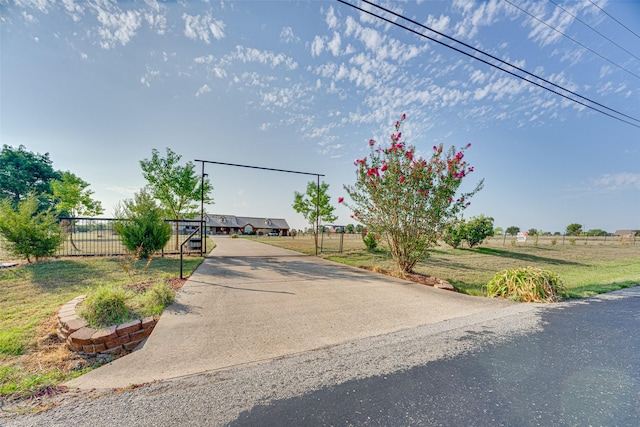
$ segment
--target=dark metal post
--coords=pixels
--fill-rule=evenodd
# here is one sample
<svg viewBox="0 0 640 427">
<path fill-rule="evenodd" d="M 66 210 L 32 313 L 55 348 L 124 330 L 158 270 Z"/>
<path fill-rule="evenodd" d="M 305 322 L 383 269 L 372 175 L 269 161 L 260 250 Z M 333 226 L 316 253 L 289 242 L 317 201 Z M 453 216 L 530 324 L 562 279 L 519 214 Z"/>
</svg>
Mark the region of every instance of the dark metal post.
<svg viewBox="0 0 640 427">
<path fill-rule="evenodd" d="M 319 228 L 319 210 L 320 188 L 320 175 L 317 175 L 317 188 L 316 209 L 316 237 L 315 241 L 316 245 L 315 251 L 315 255 L 318 256 L 318 236 L 320 231 Z"/>
<path fill-rule="evenodd" d="M 200 235 L 201 242 L 200 247 L 200 256 L 203 256 L 203 245 L 205 245 L 204 251 L 206 254 L 206 233 L 203 237 L 203 230 L 205 226 L 204 223 L 204 180 L 205 176 L 204 169 L 205 165 L 202 161 L 201 184 L 201 212 Z"/>
</svg>

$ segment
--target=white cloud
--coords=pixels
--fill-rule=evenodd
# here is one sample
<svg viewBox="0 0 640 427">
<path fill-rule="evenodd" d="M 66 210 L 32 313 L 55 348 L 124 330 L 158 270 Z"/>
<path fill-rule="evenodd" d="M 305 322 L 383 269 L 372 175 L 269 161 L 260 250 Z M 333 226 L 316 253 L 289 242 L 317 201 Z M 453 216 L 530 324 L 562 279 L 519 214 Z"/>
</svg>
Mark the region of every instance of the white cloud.
<svg viewBox="0 0 640 427">
<path fill-rule="evenodd" d="M 311 45 L 311 52 L 312 56 L 319 56 L 322 52 L 324 49 L 324 43 L 323 39 L 319 36 L 315 36 L 315 37 Z"/>
<path fill-rule="evenodd" d="M 281 32 L 280 35 L 280 40 L 285 43 L 288 43 L 297 42 L 301 39 L 295 35 L 292 28 L 290 27 L 284 27 Z"/>
<path fill-rule="evenodd" d="M 294 70 L 298 68 L 297 62 L 292 58 L 280 53 L 277 54 L 269 51 L 263 51 L 253 48 L 246 48 L 242 46 L 236 46 L 236 52 L 226 56 L 222 62 L 225 63 L 231 60 L 238 60 L 246 63 L 255 62 L 268 65 L 273 68 L 283 65 L 290 70 Z"/>
<path fill-rule="evenodd" d="M 215 39 L 219 40 L 225 37 L 224 29 L 225 25 L 223 21 L 213 18 L 209 12 L 205 16 L 197 15 L 193 16 L 186 13 L 183 13 L 182 17 L 185 24 L 184 34 L 189 38 L 195 40 L 199 39 L 210 45 L 210 33 Z"/>
<path fill-rule="evenodd" d="M 131 10 L 124 12 L 117 10 L 113 12 L 94 6 L 97 13 L 97 18 L 101 25 L 98 29 L 98 33 L 102 39 L 100 46 L 105 49 L 109 49 L 114 48 L 117 43 L 124 45 L 128 44 L 135 35 L 141 24 L 141 16 L 140 12 Z"/>
<path fill-rule="evenodd" d="M 338 24 L 338 20 L 335 14 L 334 10 L 332 6 L 330 6 L 327 12 L 325 20 L 329 28 L 329 29 L 333 29 L 337 28 Z"/>
<path fill-rule="evenodd" d="M 592 180 L 592 185 L 597 189 L 605 191 L 635 190 L 640 190 L 640 173 L 619 172 L 621 173 L 608 174 L 604 174 Z"/>
<path fill-rule="evenodd" d="M 334 56 L 338 56 L 340 52 L 341 42 L 341 38 L 339 33 L 335 32 L 334 31 L 334 36 L 332 40 L 328 42 L 327 47 L 327 48 Z"/>
<path fill-rule="evenodd" d="M 195 96 L 198 97 L 212 91 L 211 87 L 210 87 L 206 84 L 205 84 L 202 86 L 196 91 Z"/>
<path fill-rule="evenodd" d="M 74 0 L 62 0 L 62 2 L 66 11 L 71 17 L 74 22 L 78 22 L 81 18 L 84 13 L 84 7 L 74 2 Z"/>
</svg>

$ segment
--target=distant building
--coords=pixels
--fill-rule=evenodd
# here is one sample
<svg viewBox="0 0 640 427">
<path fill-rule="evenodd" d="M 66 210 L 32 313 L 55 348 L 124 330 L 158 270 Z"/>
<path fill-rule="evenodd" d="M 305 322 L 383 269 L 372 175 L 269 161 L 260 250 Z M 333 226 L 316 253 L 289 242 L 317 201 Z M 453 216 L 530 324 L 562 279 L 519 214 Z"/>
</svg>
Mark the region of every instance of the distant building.
<svg viewBox="0 0 640 427">
<path fill-rule="evenodd" d="M 206 224 L 205 227 L 208 233 L 213 234 L 268 234 L 288 236 L 290 228 L 285 219 L 277 218 L 249 217 L 215 214 L 206 214 L 205 219 Z"/>
<path fill-rule="evenodd" d="M 617 230 L 614 234 L 614 235 L 619 236 L 623 238 L 630 238 L 638 236 L 640 230 Z"/>
</svg>

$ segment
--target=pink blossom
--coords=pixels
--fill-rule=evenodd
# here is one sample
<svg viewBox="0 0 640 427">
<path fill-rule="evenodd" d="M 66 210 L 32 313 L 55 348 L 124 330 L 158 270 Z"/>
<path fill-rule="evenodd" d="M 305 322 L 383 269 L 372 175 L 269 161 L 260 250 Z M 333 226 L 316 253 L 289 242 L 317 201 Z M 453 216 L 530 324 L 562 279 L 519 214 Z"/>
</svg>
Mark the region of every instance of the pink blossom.
<svg viewBox="0 0 640 427">
<path fill-rule="evenodd" d="M 344 201 L 344 197 L 338 197 L 338 203 L 342 203 Z"/>
<path fill-rule="evenodd" d="M 370 139 L 369 142 L 369 146 L 373 146 L 375 144 L 375 140 L 374 139 Z"/>
<path fill-rule="evenodd" d="M 387 169 L 387 165 L 386 163 L 382 165 L 381 170 L 383 172 L 385 172 Z"/>
<path fill-rule="evenodd" d="M 406 119 L 406 115 L 404 112 L 401 117 L 402 120 L 405 120 Z"/>
<path fill-rule="evenodd" d="M 405 177 L 403 176 L 402 175 L 399 179 L 399 182 L 402 183 L 405 181 Z"/>
<path fill-rule="evenodd" d="M 471 143 L 468 143 L 465 148 L 469 148 L 471 145 Z"/>
</svg>

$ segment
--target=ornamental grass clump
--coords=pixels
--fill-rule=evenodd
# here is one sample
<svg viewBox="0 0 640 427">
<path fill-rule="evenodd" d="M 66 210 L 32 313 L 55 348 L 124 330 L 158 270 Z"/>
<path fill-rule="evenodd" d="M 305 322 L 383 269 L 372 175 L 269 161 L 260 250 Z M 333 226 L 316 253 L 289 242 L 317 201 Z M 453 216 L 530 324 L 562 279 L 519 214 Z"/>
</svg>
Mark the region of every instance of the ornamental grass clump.
<svg viewBox="0 0 640 427">
<path fill-rule="evenodd" d="M 90 294 L 87 297 L 83 302 L 82 308 L 79 314 L 83 318 L 93 327 L 106 327 L 111 325 L 115 325 L 127 322 L 132 318 L 132 313 L 128 306 L 128 301 L 134 296 L 120 287 L 114 286 L 101 286 Z"/>
<path fill-rule="evenodd" d="M 487 296 L 491 298 L 497 296 L 521 302 L 558 302 L 565 294 L 562 282 L 558 275 L 554 272 L 533 267 L 528 267 L 524 268 L 515 268 L 502 271 L 496 274 L 493 278 L 487 285 Z"/>
</svg>

